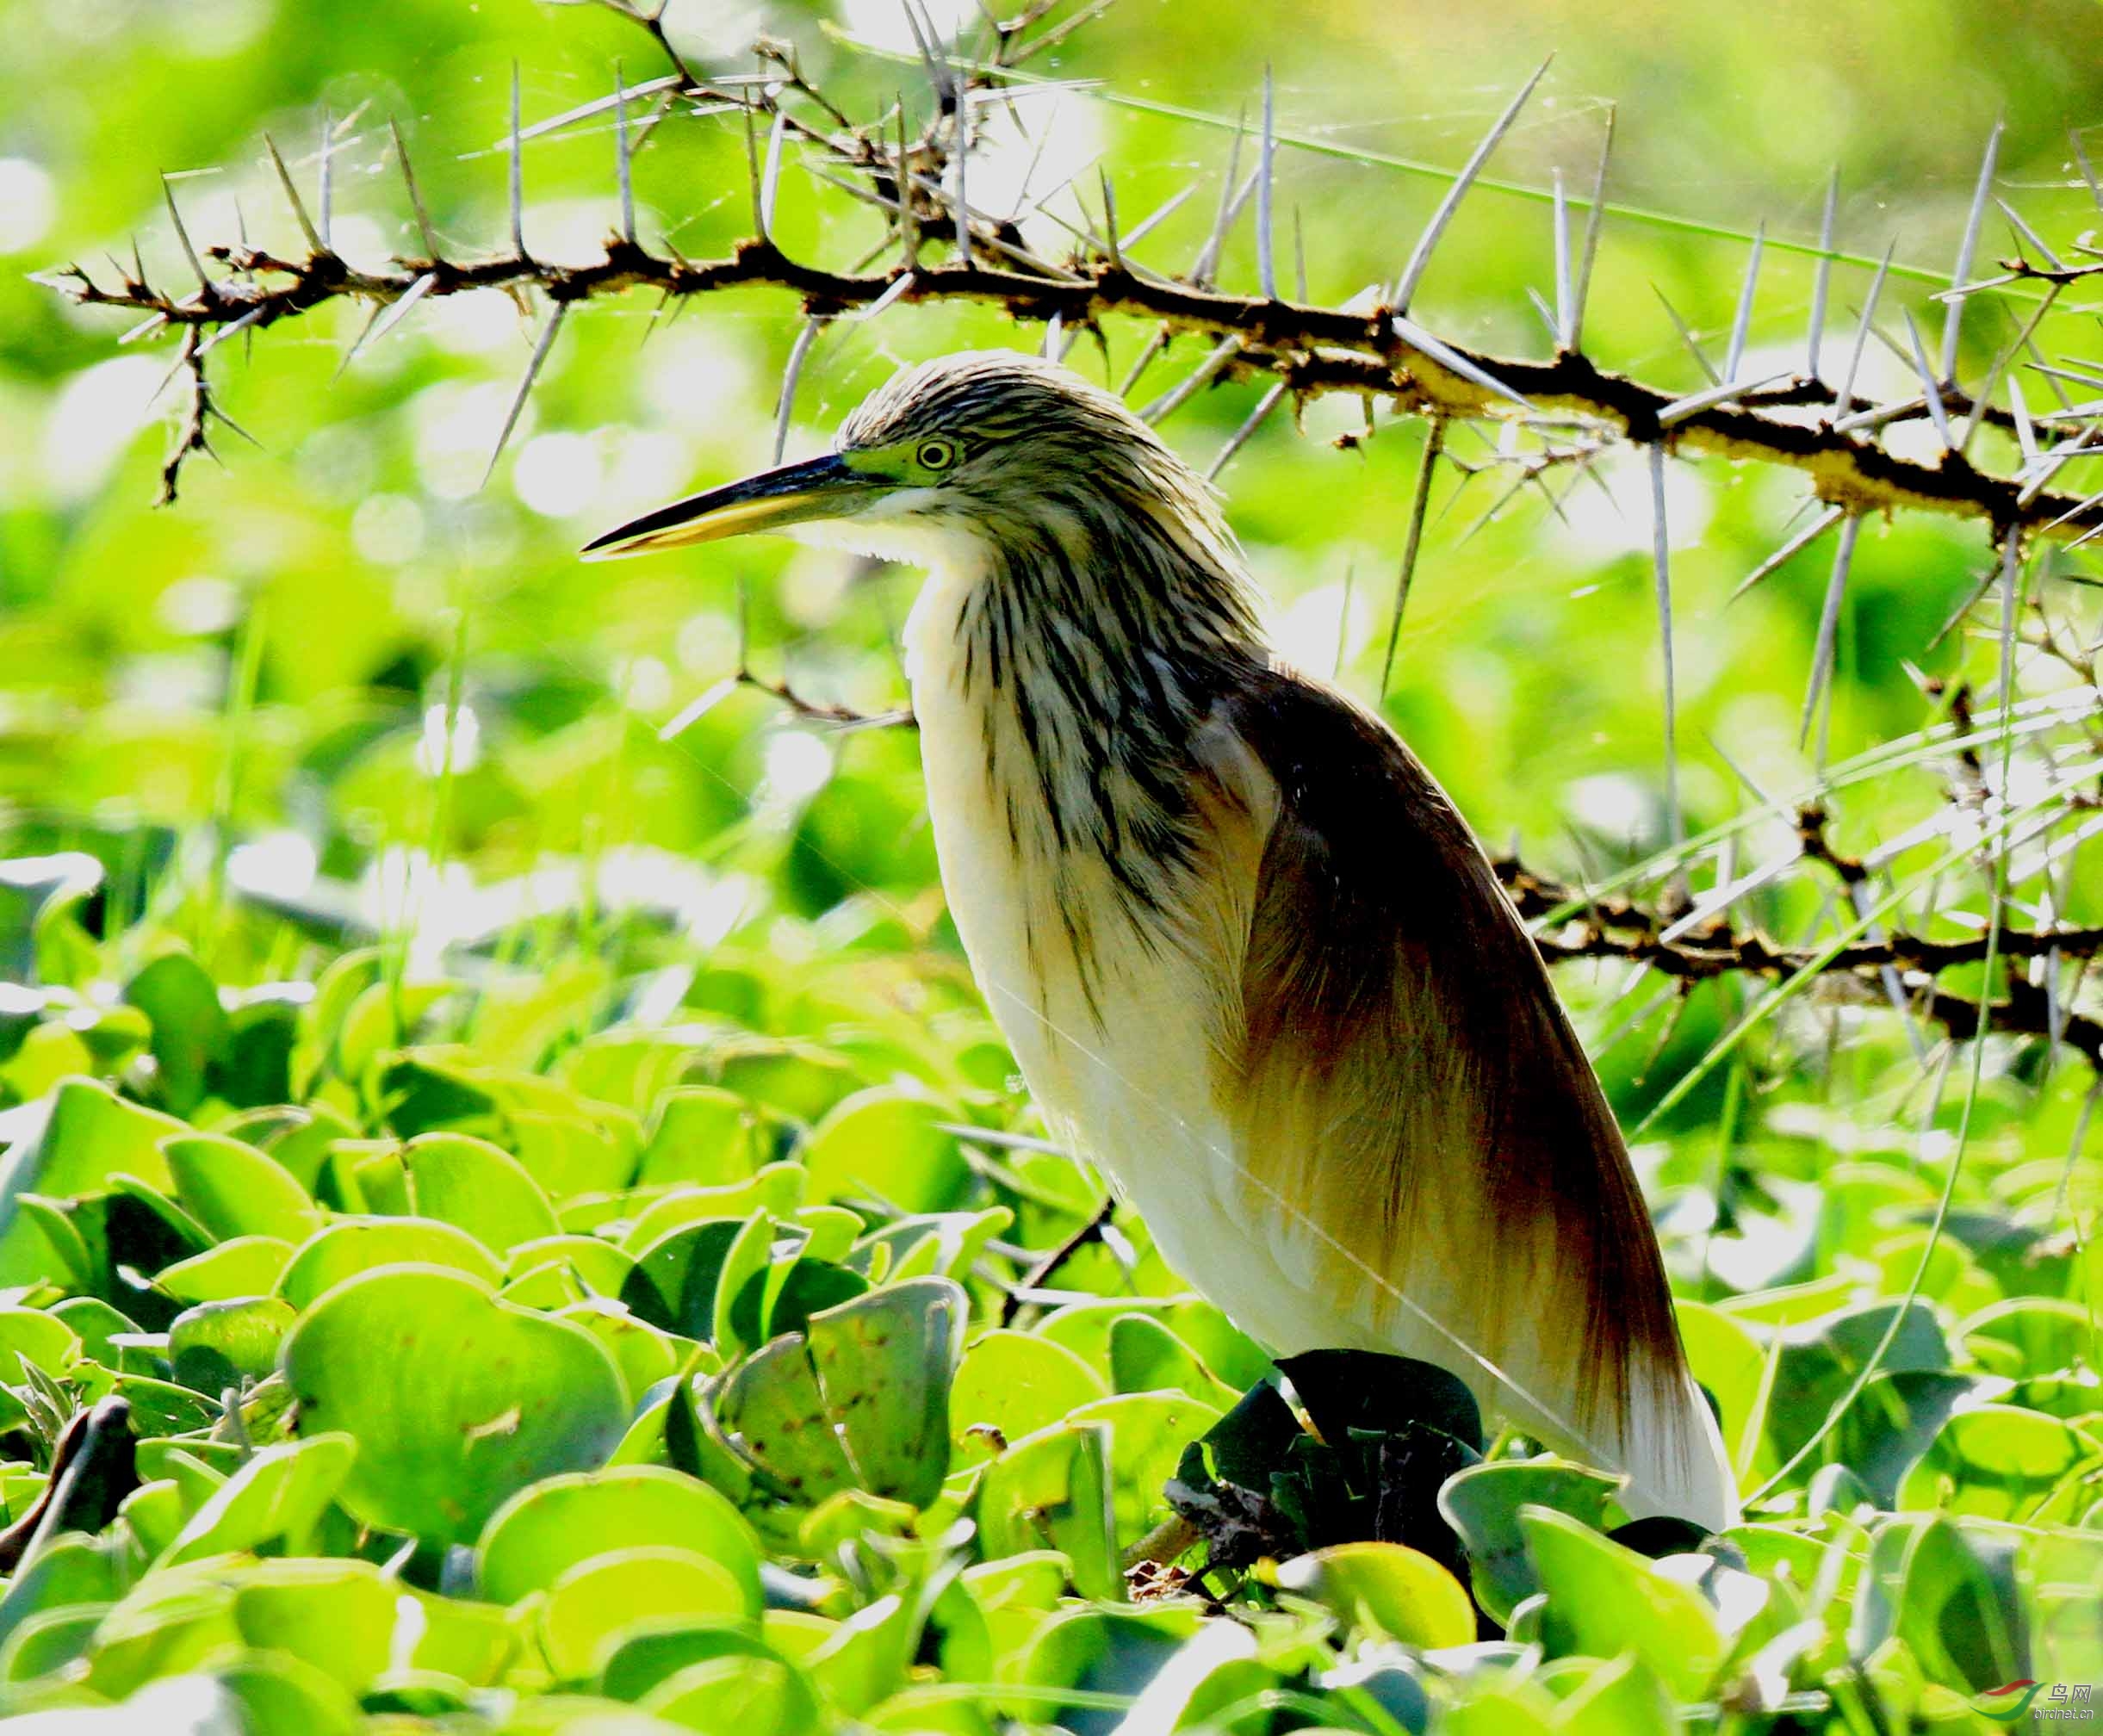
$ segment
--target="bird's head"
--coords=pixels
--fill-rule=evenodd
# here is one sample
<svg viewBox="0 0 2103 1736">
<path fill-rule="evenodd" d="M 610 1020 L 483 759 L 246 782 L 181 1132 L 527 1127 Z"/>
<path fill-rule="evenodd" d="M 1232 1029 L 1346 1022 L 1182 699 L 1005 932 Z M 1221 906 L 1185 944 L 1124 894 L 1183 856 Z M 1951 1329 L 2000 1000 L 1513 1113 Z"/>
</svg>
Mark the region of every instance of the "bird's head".
<svg viewBox="0 0 2103 1736">
<path fill-rule="evenodd" d="M 1024 527 L 1052 530 L 1064 539 L 1111 514 L 1127 524 L 1164 531 L 1231 568 L 1238 565 L 1211 489 L 1117 398 L 1058 364 L 1013 351 L 976 351 L 951 356 L 904 370 L 874 392 L 841 425 L 832 452 L 681 499 L 630 521 L 587 543 L 584 554 L 599 558 L 652 551 L 749 533 L 809 527 L 819 540 L 888 556 L 918 558 L 933 544 L 963 537 L 1011 542 Z"/>
</svg>

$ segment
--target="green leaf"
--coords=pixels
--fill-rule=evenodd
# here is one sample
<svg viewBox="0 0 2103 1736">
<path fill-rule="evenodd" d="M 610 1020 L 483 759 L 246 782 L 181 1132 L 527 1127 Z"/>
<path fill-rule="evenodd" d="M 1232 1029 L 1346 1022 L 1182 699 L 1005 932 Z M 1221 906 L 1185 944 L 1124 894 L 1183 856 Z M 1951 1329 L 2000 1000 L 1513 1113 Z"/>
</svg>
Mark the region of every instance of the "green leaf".
<svg viewBox="0 0 2103 1736">
<path fill-rule="evenodd" d="M 948 1469 L 950 1389 L 961 1351 L 969 1306 L 961 1287 L 947 1279 L 923 1278 L 890 1285 L 810 1317 L 805 1334 L 819 1385 L 863 1486 L 872 1493 L 924 1509 L 938 1497 Z"/>
<path fill-rule="evenodd" d="M 519 1243 L 558 1234 L 560 1226 L 544 1194 L 518 1161 L 491 1143 L 457 1132 L 424 1133 L 410 1139 L 401 1152 L 413 1211 L 419 1216 L 453 1224 L 500 1256 Z"/>
<path fill-rule="evenodd" d="M 307 1559 L 264 1561 L 243 1572 L 233 1596 L 233 1615 L 242 1638 L 251 1646 L 287 1652 L 332 1677 L 351 1693 L 360 1692 L 388 1665 L 397 1615 L 398 1589 L 375 1565 L 360 1560 Z"/>
<path fill-rule="evenodd" d="M 1294 1558 L 1277 1568 L 1277 1583 L 1285 1589 L 1312 1597 L 1325 1604 L 1349 1631 L 1373 1629 L 1411 1646 L 1435 1647 L 1465 1645 L 1475 1638 L 1474 1610 L 1467 1592 L 1444 1567 L 1427 1555 L 1398 1544 L 1368 1541 L 1337 1545 Z"/>
<path fill-rule="evenodd" d="M 887 1085 L 859 1092 L 840 1102 L 814 1131 L 803 1155 L 814 1198 L 822 1200 L 872 1196 L 909 1212 L 938 1212 L 953 1205 L 968 1183 L 971 1175 L 954 1136 L 940 1131 L 940 1122 L 954 1118 L 933 1103 Z"/>
<path fill-rule="evenodd" d="M 381 1267 L 407 1264 L 445 1266 L 494 1286 L 500 1274 L 493 1256 L 479 1241 L 457 1227 L 427 1218 L 341 1218 L 297 1250 L 278 1282 L 277 1293 L 297 1309 L 307 1309 L 333 1287 L 363 1273 Z"/>
<path fill-rule="evenodd" d="M 1491 1619 L 1506 1626 L 1517 1604 L 1542 1589 L 1520 1522 L 1522 1510 L 1530 1505 L 1553 1509 L 1595 1530 L 1604 1528 L 1607 1504 L 1618 1489 L 1620 1480 L 1597 1470 L 1551 1460 L 1527 1461 L 1500 1460 L 1472 1466 L 1448 1479 L 1437 1497 L 1440 1511 L 1466 1546 L 1474 1594 Z"/>
<path fill-rule="evenodd" d="M 61 1082 L 47 1100 L 44 1115 L 34 1131 L 17 1138 L 0 1161 L 0 1286 L 40 1282 L 50 1264 L 49 1247 L 40 1229 L 21 1216 L 21 1196 L 33 1193 L 54 1199 L 75 1198 L 109 1187 L 118 1175 L 128 1175 L 154 1187 L 172 1190 L 173 1181 L 159 1149 L 161 1140 L 189 1131 L 181 1121 L 123 1100 L 94 1080 L 76 1077 Z"/>
<path fill-rule="evenodd" d="M 1099 1422 L 1109 1426 L 1115 1528 L 1120 1543 L 1130 1545 L 1169 1516 L 1163 1491 L 1189 1444 L 1220 1420 L 1220 1410 L 1179 1391 L 1123 1393 L 1082 1404 L 1070 1412 L 1073 1422 Z"/>
<path fill-rule="evenodd" d="M 261 1448 L 193 1515 L 171 1545 L 163 1566 L 238 1552 L 254 1552 L 282 1539 L 292 1553 L 300 1553 L 349 1475 L 357 1451 L 355 1440 L 344 1434 L 320 1434 L 296 1442 Z"/>
<path fill-rule="evenodd" d="M 709 1187 L 731 1186 L 750 1176 L 772 1156 L 772 1141 L 752 1106 L 736 1094 L 716 1087 L 679 1087 L 661 1096 L 642 1154 L 636 1180 L 639 1187 L 682 1183 Z"/>
<path fill-rule="evenodd" d="M 2038 1510 L 2079 1468 L 2097 1460 L 2103 1448 L 2093 1435 L 2056 1417 L 2013 1405 L 1981 1403 L 1949 1416 L 1899 1488 L 1899 1505 L 1912 1508 L 1938 1508 L 1953 1513 L 2035 1523 L 2046 1516 Z"/>
<path fill-rule="evenodd" d="M 981 1335 L 964 1352 L 952 1390 L 951 1410 L 955 1442 L 962 1462 L 974 1463 L 993 1455 L 998 1442 L 982 1431 L 996 1431 L 1001 1441 L 1016 1441 L 1047 1427 L 1089 1403 L 1109 1396 L 1107 1384 L 1080 1356 L 1046 1338 L 1002 1328 Z"/>
<path fill-rule="evenodd" d="M 173 1180 L 177 1201 L 214 1236 L 223 1240 L 248 1236 L 274 1237 L 297 1246 L 321 1227 L 325 1218 L 292 1175 L 273 1159 L 243 1142 L 215 1135 L 188 1134 L 163 1142 L 161 1150 Z"/>
<path fill-rule="evenodd" d="M 595 1677 L 626 1634 L 642 1625 L 698 1620 L 750 1621 L 753 1613 L 734 1572 L 700 1553 L 661 1545 L 648 1545 L 598 1553 L 565 1571 L 550 1587 L 541 1608 L 540 1628 L 544 1651 L 558 1679 L 580 1682 Z"/>
<path fill-rule="evenodd" d="M 563 1574 L 598 1553 L 662 1544 L 705 1556 L 729 1572 L 741 1590 L 746 1614 L 755 1619 L 762 1605 L 759 1548 L 750 1528 L 723 1495 L 692 1478 L 664 1467 L 624 1465 L 603 1471 L 551 1476 L 515 1496 L 491 1517 L 475 1547 L 475 1580 L 484 1597 L 506 1605 L 552 1587 Z"/>
<path fill-rule="evenodd" d="M 212 979 L 189 953 L 172 950 L 151 961 L 126 984 L 123 998 L 146 1014 L 152 1030 L 152 1046 L 162 1099 L 177 1113 L 189 1114 L 206 1094 L 208 1073 L 229 1053 L 231 1026 Z"/>
<path fill-rule="evenodd" d="M 1543 1634 L 1553 1631 L 1552 1656 L 1575 1652 L 1605 1658 L 1633 1652 L 1681 1700 L 1698 1699 L 1707 1691 L 1725 1655 L 1725 1643 L 1709 1605 L 1697 1590 L 1663 1574 L 1647 1559 L 1613 1542 L 1575 1517 L 1547 1507 L 1529 1505 L 1519 1511 L 1518 1521 L 1536 1576 L 1548 1599 Z"/>
<path fill-rule="evenodd" d="M 245 1380 L 259 1380 L 275 1369 L 280 1342 L 295 1321 L 294 1309 L 279 1299 L 259 1294 L 241 1299 L 203 1303 L 178 1316 L 169 1329 L 169 1349 L 176 1379 L 183 1385 L 214 1399 L 229 1386 L 239 1388 Z"/>
<path fill-rule="evenodd" d="M 984 1553 L 988 1559 L 1045 1547 L 1058 1550 L 1070 1560 L 1074 1584 L 1086 1597 L 1116 1598 L 1124 1585 L 1115 1547 L 1109 1431 L 1104 1424 L 1064 1422 L 1015 1442 L 985 1467 L 975 1502 Z"/>
<path fill-rule="evenodd" d="M 502 1304 L 472 1278 L 437 1267 L 400 1267 L 369 1271 L 333 1287 L 300 1320 L 284 1343 L 283 1369 L 300 1401 L 303 1429 L 343 1429 L 358 1442 L 358 1460 L 343 1495 L 344 1505 L 365 1522 L 441 1541 L 468 1541 L 516 1491 L 553 1472 L 591 1468 L 614 1449 L 627 1419 L 619 1374 L 603 1347 L 583 1328 Z"/>
<path fill-rule="evenodd" d="M 295 1253 L 293 1246 L 278 1238 L 263 1236 L 243 1236 L 221 1243 L 204 1252 L 165 1267 L 155 1276 L 156 1286 L 182 1303 L 213 1303 L 268 1294 L 276 1289 Z"/>
</svg>

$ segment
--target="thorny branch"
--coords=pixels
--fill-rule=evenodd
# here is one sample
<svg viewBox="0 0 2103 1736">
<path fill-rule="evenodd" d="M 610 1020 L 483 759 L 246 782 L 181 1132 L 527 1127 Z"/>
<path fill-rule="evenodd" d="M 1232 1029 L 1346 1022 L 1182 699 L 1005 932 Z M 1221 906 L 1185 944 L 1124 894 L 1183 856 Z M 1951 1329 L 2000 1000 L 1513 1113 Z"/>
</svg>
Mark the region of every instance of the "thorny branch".
<svg viewBox="0 0 2103 1736">
<path fill-rule="evenodd" d="M 1260 238 L 1270 239 L 1277 146 L 1267 82 L 1256 165 L 1244 178 L 1238 132 L 1209 237 L 1185 270 L 1150 267 L 1134 251 L 1194 187 L 1138 225 L 1121 226 L 1106 173 L 1100 234 L 1082 206 L 1061 257 L 1031 250 L 1017 214 L 996 218 L 971 202 L 966 165 L 980 129 L 1020 94 L 1013 70 L 1095 17 L 1107 0 L 1047 24 L 1062 0 L 1033 0 L 966 60 L 942 52 L 908 3 L 933 103 L 915 131 L 903 100 L 862 122 L 806 77 L 791 46 L 763 39 L 757 74 L 701 75 L 667 34 L 661 5 L 599 0 L 645 32 L 672 70 L 525 128 L 514 113 L 509 150 L 509 246 L 480 257 L 440 257 L 405 148 L 394 140 L 424 255 L 376 270 L 352 264 L 332 248 L 326 126 L 317 223 L 274 145 L 269 155 L 306 245 L 293 255 L 240 241 L 194 248 L 171 193 L 169 208 L 196 288 L 153 285 L 136 259 L 109 283 L 74 264 L 43 280 L 78 303 L 144 315 L 127 340 L 173 332 L 189 399 L 162 474 L 164 501 L 215 420 L 234 427 L 214 400 L 206 357 L 235 332 L 254 336 L 342 301 L 373 310 L 359 344 L 377 339 L 427 301 L 480 290 L 538 291 L 551 310 L 506 424 L 507 437 L 571 308 L 641 288 L 658 292 L 660 310 L 740 287 L 772 287 L 800 301 L 807 321 L 784 395 L 784 430 L 797 366 L 825 320 L 878 315 L 903 302 L 977 301 L 1049 327 L 1052 353 L 1116 317 L 1145 322 L 1151 334 L 1122 386 L 1128 393 L 1181 335 L 1201 341 L 1206 359 L 1145 412 L 1162 420 L 1211 385 L 1262 377 L 1272 390 L 1213 467 L 1221 467 L 1280 399 L 1348 394 L 1432 424 L 1515 423 L 1529 442 L 1468 461 L 1439 443 L 1426 448 L 1418 508 L 1434 468 L 1508 470 L 1513 493 L 1563 467 L 1581 474 L 1620 442 L 1798 471 L 1823 511 L 1746 580 L 1747 589 L 1836 524 L 1842 527 L 1802 720 L 1807 736 L 1830 684 L 1833 632 L 1858 525 L 1868 514 L 1917 510 L 1980 523 L 1998 550 L 2103 536 L 2103 493 L 2063 493 L 2053 486 L 2069 464 L 2103 457 L 2103 400 L 2076 404 L 2065 387 L 2103 392 L 2103 366 L 2047 363 L 2032 335 L 2061 290 L 2103 271 L 2103 257 L 2084 235 L 2062 257 L 2005 204 L 2019 246 L 1995 278 L 1970 282 L 1970 262 L 1993 182 L 1999 133 L 1989 143 L 1945 305 L 1938 368 L 1908 311 L 1903 344 L 1875 324 L 1890 256 L 1869 285 L 1852 344 L 1820 350 L 1830 271 L 1834 195 L 1828 191 L 1804 367 L 1794 374 L 1740 378 L 1761 258 L 1754 237 L 1721 372 L 1668 304 L 1666 310 L 1709 385 L 1681 395 L 1604 365 L 1581 348 L 1585 304 L 1604 211 L 1611 128 L 1586 201 L 1555 195 L 1554 305 L 1537 298 L 1552 340 L 1547 357 L 1493 356 L 1443 338 L 1413 318 L 1411 299 L 1440 235 L 1541 75 L 1513 99 L 1459 174 L 1394 283 L 1330 307 L 1278 291 L 1266 248 L 1256 295 L 1230 294 L 1216 282 L 1225 241 L 1253 195 Z M 2040 924 L 2000 933 L 2001 980 L 1971 1001 L 1941 987 L 1945 973 L 1986 960 L 1987 941 L 1883 931 L 1832 953 L 1734 924 L 1731 902 L 1690 920 L 1681 877 L 1654 902 L 1595 897 L 1511 859 L 1496 865 L 1521 914 L 1542 926 L 1548 959 L 1625 959 L 1686 987 L 1734 972 L 1780 980 L 1806 970 L 1877 989 L 1960 1038 L 1987 1028 L 2068 1043 L 2103 1070 L 2103 1022 L 2072 1004 L 2086 967 L 2103 952 L 2103 928 Z M 633 220 L 632 160 L 667 118 L 733 115 L 749 140 L 753 232 L 721 258 L 697 260 L 639 239 Z M 621 218 L 598 259 L 563 264 L 533 257 L 524 242 L 522 161 L 525 142 L 608 113 L 615 121 Z M 884 217 L 883 245 L 845 266 L 791 257 L 773 238 L 772 215 L 785 152 L 793 147 L 822 181 Z M 1969 298 L 2013 284 L 2043 298 L 1972 387 L 1956 378 L 1958 331 Z M 1828 844 L 1821 809 L 1799 815 L 1801 859 L 1824 865 L 1843 900 L 1867 895 L 1870 870 Z M 1854 388 L 1872 334 L 1908 361 L 1920 390 L 1900 402 L 1874 402 Z M 910 722 L 906 713 L 865 717 L 755 676 L 743 661 L 723 687 L 758 686 L 806 721 L 826 724 Z M 2022 642 L 2095 688 L 2095 648 L 2063 643 L 2039 609 L 2040 630 Z M 1905 424 L 1932 425 L 1942 450 L 1930 461 L 1891 450 L 1886 437 Z M 1970 752 L 1952 774 L 1952 804 L 1985 801 L 1986 770 Z M 1982 425 L 2009 437 L 2017 456 L 2001 468 L 1973 454 Z M 1657 578 L 1666 659 L 1672 659 L 1666 538 L 1659 536 Z M 2049 387 L 2057 408 L 2033 415 L 2015 378 L 2028 368 Z M 1573 207 L 1586 211 L 1582 240 L 1569 232 Z M 1411 561 L 1405 560 L 1391 648 Z M 1968 722 L 1961 689 L 1951 714 Z"/>
</svg>

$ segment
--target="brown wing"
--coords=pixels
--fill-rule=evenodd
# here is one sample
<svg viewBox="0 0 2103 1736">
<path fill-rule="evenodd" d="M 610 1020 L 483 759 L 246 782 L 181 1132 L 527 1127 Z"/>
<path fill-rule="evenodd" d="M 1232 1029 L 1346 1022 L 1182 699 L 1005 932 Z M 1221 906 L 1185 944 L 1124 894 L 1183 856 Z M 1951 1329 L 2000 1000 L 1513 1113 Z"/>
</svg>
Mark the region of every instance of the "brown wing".
<svg viewBox="0 0 2103 1736">
<path fill-rule="evenodd" d="M 1373 1312 L 1402 1306 L 1367 1270 L 1456 1316 L 1441 1324 L 1571 1418 L 1589 1439 L 1626 1448 L 1632 1432 L 1697 1430 L 1659 1251 L 1617 1126 L 1542 964 L 1468 828 L 1437 784 L 1387 727 L 1332 691 L 1276 669 L 1223 698 L 1214 722 L 1236 736 L 1275 784 L 1275 817 L 1263 842 L 1240 983 L 1244 1026 L 1221 1085 L 1255 1180 L 1344 1243 Z M 1674 1459 L 1698 1455 L 1692 1438 L 1661 1444 Z"/>
</svg>

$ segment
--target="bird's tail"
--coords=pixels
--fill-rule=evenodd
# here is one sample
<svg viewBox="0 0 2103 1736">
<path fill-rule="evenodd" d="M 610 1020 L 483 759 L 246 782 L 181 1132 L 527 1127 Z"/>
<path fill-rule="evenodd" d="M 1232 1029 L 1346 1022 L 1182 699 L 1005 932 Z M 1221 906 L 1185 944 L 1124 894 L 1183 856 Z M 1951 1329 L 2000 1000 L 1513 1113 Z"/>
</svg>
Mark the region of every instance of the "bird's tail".
<svg viewBox="0 0 2103 1736">
<path fill-rule="evenodd" d="M 1633 1382 L 1622 1440 L 1622 1464 L 1630 1480 L 1619 1498 L 1633 1518 L 1666 1516 L 1689 1519 L 1714 1532 L 1738 1523 L 1740 1516 L 1735 1480 L 1715 1417 L 1684 1364 L 1657 1380 Z"/>
</svg>

